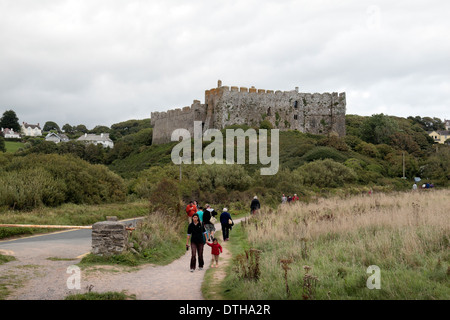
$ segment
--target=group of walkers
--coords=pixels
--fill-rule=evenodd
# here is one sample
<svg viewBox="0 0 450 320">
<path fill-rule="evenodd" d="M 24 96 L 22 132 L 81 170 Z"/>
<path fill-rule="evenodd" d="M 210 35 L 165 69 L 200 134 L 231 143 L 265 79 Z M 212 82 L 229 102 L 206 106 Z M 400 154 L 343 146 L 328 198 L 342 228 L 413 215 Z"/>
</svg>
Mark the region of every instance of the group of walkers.
<svg viewBox="0 0 450 320">
<path fill-rule="evenodd" d="M 294 196 L 290 196 L 290 195 L 286 197 L 284 193 L 281 198 L 281 202 L 282 204 L 289 203 L 289 204 L 299 200 L 299 196 L 298 198 L 297 194 L 294 194 Z"/>
<path fill-rule="evenodd" d="M 213 256 L 211 267 L 214 267 L 214 261 L 217 268 L 219 255 L 223 250 L 216 237 L 215 236 L 216 229 L 214 225 L 217 221 L 216 217 L 218 214 L 208 203 L 203 207 L 199 205 L 197 201 L 190 201 L 186 208 L 189 224 L 187 233 L 186 250 L 191 249 L 190 271 L 193 272 L 196 268 L 196 264 L 198 259 L 198 269 L 202 270 L 204 266 L 203 251 L 205 243 L 206 244 L 211 247 L 212 258 Z M 223 208 L 219 218 L 221 225 L 223 238 L 224 242 L 229 240 L 229 232 L 234 224 L 230 214 L 227 208 Z"/>
<path fill-rule="evenodd" d="M 199 205 L 197 201 L 191 201 L 186 207 L 186 212 L 189 224 L 187 232 L 186 250 L 191 249 L 190 271 L 193 272 L 196 268 L 198 259 L 198 269 L 202 270 L 204 266 L 203 252 L 205 243 L 206 244 L 211 247 L 212 261 L 211 267 L 215 264 L 217 268 L 219 255 L 224 250 L 219 243 L 217 237 L 215 237 L 216 229 L 214 225 L 217 221 L 216 217 L 218 214 L 208 203 L 203 207 Z M 223 208 L 222 212 L 219 217 L 219 221 L 221 226 L 223 241 L 229 241 L 229 234 L 234 224 L 233 220 L 227 208 Z M 254 215 L 258 213 L 260 208 L 260 203 L 256 195 L 250 204 L 251 214 Z"/>
</svg>

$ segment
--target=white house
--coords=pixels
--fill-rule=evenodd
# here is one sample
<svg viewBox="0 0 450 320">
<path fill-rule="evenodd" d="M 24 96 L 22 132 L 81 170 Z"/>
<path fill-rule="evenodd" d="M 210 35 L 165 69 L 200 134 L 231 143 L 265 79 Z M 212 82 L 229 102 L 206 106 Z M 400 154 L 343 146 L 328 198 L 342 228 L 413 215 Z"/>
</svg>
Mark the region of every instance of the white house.
<svg viewBox="0 0 450 320">
<path fill-rule="evenodd" d="M 13 129 L 4 128 L 6 129 L 1 128 L 1 132 L 3 133 L 4 138 L 9 138 L 20 139 L 20 134 L 16 132 L 15 133 Z"/>
<path fill-rule="evenodd" d="M 69 138 L 64 134 L 58 134 L 51 132 L 46 136 L 45 140 L 57 143 L 61 142 L 65 142 L 69 141 Z"/>
<path fill-rule="evenodd" d="M 99 135 L 93 134 L 89 134 L 85 133 L 85 134 L 81 136 L 76 140 L 79 141 L 83 141 L 87 143 L 99 144 L 103 145 L 104 148 L 108 147 L 112 148 L 114 147 L 114 143 L 113 142 L 110 138 L 108 133 L 102 133 Z"/>
<path fill-rule="evenodd" d="M 42 131 L 39 125 L 39 122 L 37 125 L 29 124 L 25 122 L 23 122 L 21 128 L 23 135 L 28 136 L 36 137 L 38 136 L 42 136 Z"/>
</svg>

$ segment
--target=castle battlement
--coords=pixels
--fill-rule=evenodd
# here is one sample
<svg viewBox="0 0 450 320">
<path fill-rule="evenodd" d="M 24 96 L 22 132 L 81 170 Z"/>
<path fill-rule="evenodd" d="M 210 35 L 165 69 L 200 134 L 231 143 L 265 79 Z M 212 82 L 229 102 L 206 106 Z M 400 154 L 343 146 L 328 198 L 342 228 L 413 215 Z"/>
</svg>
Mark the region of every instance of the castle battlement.
<svg viewBox="0 0 450 320">
<path fill-rule="evenodd" d="M 205 95 L 216 94 L 227 92 L 251 93 L 264 94 L 274 94 L 278 95 L 289 94 L 297 94 L 302 95 L 311 96 L 316 99 L 325 96 L 345 95 L 345 93 L 330 92 L 318 93 L 319 92 L 313 93 L 305 93 L 299 92 L 297 87 L 293 90 L 288 91 L 274 90 L 259 89 L 252 86 L 251 88 L 246 87 L 232 86 L 221 86 L 216 88 L 212 88 L 208 90 L 205 90 Z"/>
<path fill-rule="evenodd" d="M 179 108 L 162 112 L 151 112 L 151 122 L 154 127 L 153 134 L 153 143 L 159 143 L 170 142 L 170 136 L 174 129 L 185 128 L 192 133 L 194 121 L 202 121 L 204 130 L 211 128 L 221 129 L 234 124 L 258 127 L 262 120 L 268 120 L 273 127 L 282 130 L 297 130 L 317 134 L 327 134 L 334 133 L 340 136 L 345 135 L 345 123 L 346 101 L 345 92 L 305 93 L 299 92 L 298 87 L 293 90 L 288 91 L 259 89 L 255 87 L 224 86 L 219 79 L 217 87 L 205 91 L 205 104 L 196 99 L 190 107 Z"/>
<path fill-rule="evenodd" d="M 171 119 L 175 117 L 190 115 L 191 113 L 197 109 L 200 104 L 200 100 L 194 100 L 193 104 L 190 106 L 186 106 L 182 108 L 171 109 L 171 110 L 159 112 L 152 112 L 151 115 L 151 120 L 152 124 L 158 120 L 167 119 Z"/>
</svg>

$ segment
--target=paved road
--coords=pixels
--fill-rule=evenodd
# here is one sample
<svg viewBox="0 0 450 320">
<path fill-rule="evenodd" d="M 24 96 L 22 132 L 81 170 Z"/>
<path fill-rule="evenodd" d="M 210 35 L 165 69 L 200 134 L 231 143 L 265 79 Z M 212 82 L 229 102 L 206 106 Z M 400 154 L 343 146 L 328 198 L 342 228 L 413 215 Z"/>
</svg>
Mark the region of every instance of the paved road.
<svg viewBox="0 0 450 320">
<path fill-rule="evenodd" d="M 17 258 L 34 258 L 41 257 L 46 258 L 50 257 L 65 258 L 75 258 L 90 252 L 92 243 L 91 239 L 92 229 L 76 229 L 74 230 L 66 230 L 47 234 L 31 236 L 12 240 L 0 241 L 0 253 L 4 253 L 15 256 Z M 123 220 L 128 225 L 135 226 L 138 219 Z"/>
</svg>

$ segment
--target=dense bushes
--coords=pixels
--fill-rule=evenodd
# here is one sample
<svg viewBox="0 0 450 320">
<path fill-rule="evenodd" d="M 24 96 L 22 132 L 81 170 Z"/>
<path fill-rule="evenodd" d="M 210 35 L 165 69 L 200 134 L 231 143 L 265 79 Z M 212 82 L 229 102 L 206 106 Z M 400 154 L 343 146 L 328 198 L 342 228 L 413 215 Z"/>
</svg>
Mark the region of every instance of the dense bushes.
<svg viewBox="0 0 450 320">
<path fill-rule="evenodd" d="M 303 178 L 304 185 L 311 186 L 315 186 L 323 188 L 328 187 L 332 188 L 344 186 L 345 183 L 351 183 L 356 181 L 357 177 L 354 171 L 344 165 L 329 159 L 319 160 L 307 164 L 299 168 L 298 170 L 300 174 Z"/>
<path fill-rule="evenodd" d="M 329 147 L 321 146 L 322 147 L 317 147 L 311 150 L 303 156 L 304 160 L 308 162 L 310 162 L 316 160 L 332 159 L 339 162 L 344 162 L 346 159 L 346 157 L 340 153 L 340 152 L 333 148 Z"/>
<path fill-rule="evenodd" d="M 41 154 L 31 154 L 27 156 L 10 158 L 2 157 L 0 164 L 0 206 L 5 206 L 16 209 L 29 209 L 41 206 L 56 206 L 66 202 L 92 204 L 108 202 L 121 201 L 125 199 L 126 193 L 125 185 L 122 179 L 102 165 L 93 165 L 71 155 Z"/>
</svg>

